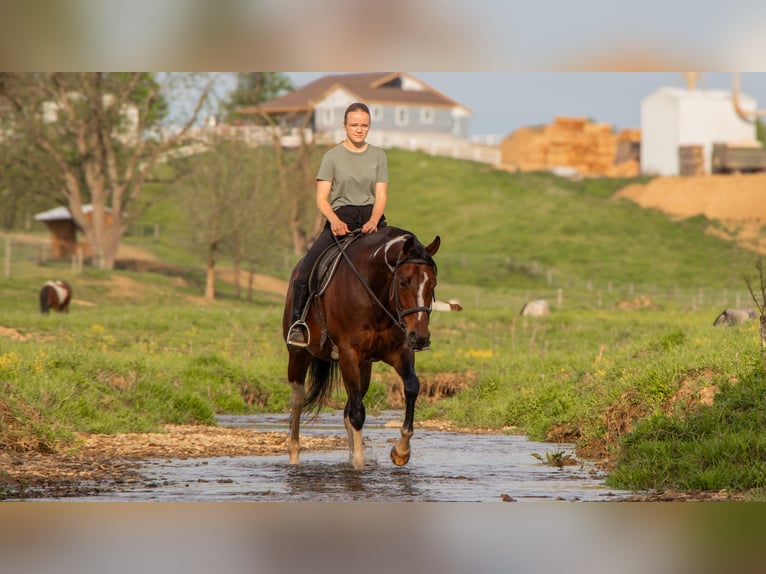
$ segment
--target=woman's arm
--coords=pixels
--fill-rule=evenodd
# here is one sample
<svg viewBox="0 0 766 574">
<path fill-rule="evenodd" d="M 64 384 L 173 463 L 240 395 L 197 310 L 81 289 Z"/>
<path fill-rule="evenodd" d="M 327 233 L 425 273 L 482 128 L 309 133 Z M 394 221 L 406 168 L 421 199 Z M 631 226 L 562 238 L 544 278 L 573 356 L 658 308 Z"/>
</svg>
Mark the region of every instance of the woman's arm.
<svg viewBox="0 0 766 574">
<path fill-rule="evenodd" d="M 331 228 L 333 235 L 344 235 L 350 233 L 347 224 L 340 219 L 334 212 L 329 201 L 329 198 L 332 187 L 332 182 L 325 180 L 317 180 L 317 184 L 316 203 L 319 210 L 330 223 Z"/>
<path fill-rule="evenodd" d="M 387 182 L 378 182 L 375 186 L 375 202 L 370 219 L 363 225 L 362 230 L 365 233 L 377 232 L 378 224 L 384 213 L 387 199 Z"/>
</svg>

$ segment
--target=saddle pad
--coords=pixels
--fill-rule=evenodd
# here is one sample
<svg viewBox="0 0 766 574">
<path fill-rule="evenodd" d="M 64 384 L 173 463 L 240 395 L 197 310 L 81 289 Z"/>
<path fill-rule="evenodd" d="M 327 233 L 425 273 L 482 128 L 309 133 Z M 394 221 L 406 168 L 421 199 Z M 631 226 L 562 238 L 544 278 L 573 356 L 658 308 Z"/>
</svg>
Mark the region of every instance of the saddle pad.
<svg viewBox="0 0 766 574">
<path fill-rule="evenodd" d="M 311 272 L 309 280 L 310 290 L 317 295 L 321 295 L 328 284 L 334 272 L 341 257 L 341 250 L 345 250 L 354 241 L 363 235 L 360 233 L 352 233 L 345 236 L 336 243 L 332 244 L 320 254 Z"/>
</svg>

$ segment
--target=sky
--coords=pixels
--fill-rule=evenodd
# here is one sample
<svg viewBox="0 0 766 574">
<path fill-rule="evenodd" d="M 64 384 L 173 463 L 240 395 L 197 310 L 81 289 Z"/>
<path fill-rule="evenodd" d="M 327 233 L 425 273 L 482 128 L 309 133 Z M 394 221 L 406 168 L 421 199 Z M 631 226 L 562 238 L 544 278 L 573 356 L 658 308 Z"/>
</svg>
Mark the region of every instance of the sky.
<svg viewBox="0 0 766 574">
<path fill-rule="evenodd" d="M 584 116 L 594 121 L 612 124 L 616 129 L 640 127 L 640 105 L 643 98 L 661 87 L 686 87 L 686 81 L 683 72 L 407 72 L 472 111 L 471 132 L 473 136 L 492 135 L 504 137 L 520 127 L 551 123 L 556 116 Z M 740 91 L 756 99 L 758 109 L 766 109 L 766 72 L 740 74 Z M 734 74 L 725 72 L 703 72 L 699 78 L 697 86 L 702 90 L 733 90 Z M 299 87 L 330 72 L 287 72 L 295 87 Z"/>
</svg>

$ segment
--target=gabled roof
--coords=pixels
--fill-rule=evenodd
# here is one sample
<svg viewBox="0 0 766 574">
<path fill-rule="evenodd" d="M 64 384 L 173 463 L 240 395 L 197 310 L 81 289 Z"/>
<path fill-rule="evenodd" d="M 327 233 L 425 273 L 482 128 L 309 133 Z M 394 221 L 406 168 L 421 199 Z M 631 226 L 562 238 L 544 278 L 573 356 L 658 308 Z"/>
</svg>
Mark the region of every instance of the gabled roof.
<svg viewBox="0 0 766 574">
<path fill-rule="evenodd" d="M 280 97 L 267 101 L 256 107 L 241 107 L 238 112 L 245 114 L 260 112 L 273 113 L 290 113 L 310 111 L 325 97 L 338 88 L 344 89 L 352 94 L 356 99 L 369 105 L 412 105 L 440 107 L 465 107 L 437 91 L 411 75 L 399 72 L 380 73 L 336 74 L 324 76 Z M 404 89 L 401 84 L 410 82 L 419 84 L 423 89 Z"/>
</svg>

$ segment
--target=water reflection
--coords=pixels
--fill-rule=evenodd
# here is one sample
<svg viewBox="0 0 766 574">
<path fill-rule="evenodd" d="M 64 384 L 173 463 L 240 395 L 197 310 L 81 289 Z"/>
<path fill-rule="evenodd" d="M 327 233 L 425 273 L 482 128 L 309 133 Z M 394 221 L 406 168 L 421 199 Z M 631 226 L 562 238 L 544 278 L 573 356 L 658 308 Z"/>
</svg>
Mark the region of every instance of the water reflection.
<svg viewBox="0 0 766 574">
<path fill-rule="evenodd" d="M 318 460 L 285 467 L 285 480 L 289 494 L 293 500 L 307 500 L 314 501 L 337 500 L 340 495 L 348 500 L 364 500 L 368 501 L 385 500 L 410 501 L 420 499 L 423 494 L 417 485 L 418 478 L 407 469 L 396 467 L 386 467 L 374 461 L 365 463 L 365 467 L 361 471 L 354 469 L 350 463 L 329 464 L 325 461 Z"/>
</svg>

